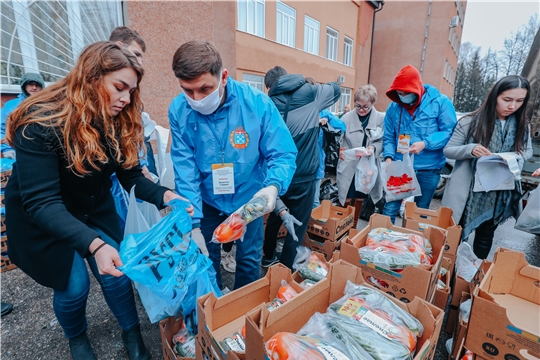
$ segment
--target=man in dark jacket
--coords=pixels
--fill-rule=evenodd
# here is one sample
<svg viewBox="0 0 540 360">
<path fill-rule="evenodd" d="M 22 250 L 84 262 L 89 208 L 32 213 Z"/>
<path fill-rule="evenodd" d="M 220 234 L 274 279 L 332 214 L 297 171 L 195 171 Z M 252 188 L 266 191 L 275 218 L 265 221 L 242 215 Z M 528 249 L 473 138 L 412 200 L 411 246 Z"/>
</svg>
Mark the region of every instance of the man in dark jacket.
<svg viewBox="0 0 540 360">
<path fill-rule="evenodd" d="M 265 231 L 262 266 L 267 267 L 279 261 L 291 269 L 296 255 L 296 248 L 302 244 L 304 238 L 311 213 L 317 179 L 317 172 L 319 165 L 318 143 L 319 123 L 319 115 L 320 111 L 334 104 L 339 98 L 341 94 L 339 85 L 335 82 L 322 85 L 310 85 L 301 74 L 288 74 L 282 67 L 276 66 L 267 72 L 265 76 L 265 85 L 269 90 L 269 95 L 281 114 L 292 136 L 298 151 L 296 162 L 296 170 L 289 189 L 281 198 L 293 216 L 300 221 L 302 225 L 295 225 L 295 232 L 299 240 L 295 242 L 291 234 L 287 235 L 280 258 L 278 259 L 275 253 L 277 241 L 277 236 L 282 220 L 274 214 L 270 214 Z"/>
</svg>

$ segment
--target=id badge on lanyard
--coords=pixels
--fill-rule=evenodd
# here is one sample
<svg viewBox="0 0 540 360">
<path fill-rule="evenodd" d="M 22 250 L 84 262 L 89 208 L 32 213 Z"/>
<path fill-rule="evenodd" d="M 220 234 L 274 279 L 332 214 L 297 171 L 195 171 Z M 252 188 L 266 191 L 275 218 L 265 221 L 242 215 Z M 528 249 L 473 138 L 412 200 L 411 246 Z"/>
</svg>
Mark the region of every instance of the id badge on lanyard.
<svg viewBox="0 0 540 360">
<path fill-rule="evenodd" d="M 208 124 L 217 140 L 220 142 L 221 148 L 221 158 L 222 162 L 218 163 L 212 164 L 212 173 L 213 189 L 214 195 L 235 194 L 234 171 L 234 163 L 225 163 L 225 145 L 227 140 L 219 137 L 217 132 L 212 125 L 213 124 L 208 123 Z M 224 134 L 227 135 L 227 129 Z"/>
<path fill-rule="evenodd" d="M 223 163 L 221 164 L 212 164 L 212 174 L 214 195 L 233 194 L 235 193 L 234 176 L 234 165 L 231 163 Z"/>
<path fill-rule="evenodd" d="M 411 143 L 411 135 L 404 134 L 400 134 L 402 115 L 403 108 L 400 112 L 400 117 L 398 129 L 398 135 L 397 152 L 404 154 L 409 152 L 409 150 Z"/>
</svg>

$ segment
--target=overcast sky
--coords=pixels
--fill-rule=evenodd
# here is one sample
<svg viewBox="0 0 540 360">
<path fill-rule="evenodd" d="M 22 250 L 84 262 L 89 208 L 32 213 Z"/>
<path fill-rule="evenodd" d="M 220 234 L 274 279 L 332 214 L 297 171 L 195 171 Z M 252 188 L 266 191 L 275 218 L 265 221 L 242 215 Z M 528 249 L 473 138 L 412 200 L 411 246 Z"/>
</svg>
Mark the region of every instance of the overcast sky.
<svg viewBox="0 0 540 360">
<path fill-rule="evenodd" d="M 484 55 L 490 46 L 494 50 L 501 50 L 503 46 L 503 42 L 506 37 L 510 37 L 511 32 L 516 32 L 520 26 L 526 23 L 531 15 L 540 12 L 540 0 L 501 1 L 491 0 L 469 0 L 467 4 L 462 41 L 462 43 L 468 41 L 472 43 L 476 46 L 481 46 Z"/>
</svg>

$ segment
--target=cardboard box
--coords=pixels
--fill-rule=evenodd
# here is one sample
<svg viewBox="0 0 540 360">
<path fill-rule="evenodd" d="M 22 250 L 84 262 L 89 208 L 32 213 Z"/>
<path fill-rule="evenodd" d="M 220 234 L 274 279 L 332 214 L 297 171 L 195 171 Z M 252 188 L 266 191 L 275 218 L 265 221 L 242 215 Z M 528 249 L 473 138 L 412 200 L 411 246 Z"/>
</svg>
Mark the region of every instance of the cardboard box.
<svg viewBox="0 0 540 360">
<path fill-rule="evenodd" d="M 477 272 L 471 281 L 469 282 L 456 274 L 453 288 L 452 289 L 452 300 L 451 305 L 456 307 L 460 305 L 461 299 L 461 294 L 464 292 L 473 294 L 475 287 L 479 285 L 481 281 L 490 267 L 492 263 L 487 260 L 483 260 Z"/>
<path fill-rule="evenodd" d="M 451 267 L 451 260 L 443 256 L 443 260 L 441 264 L 441 269 L 443 268 L 447 270 L 447 273 L 441 279 L 442 282 L 446 284 L 447 287 L 444 289 L 436 289 L 435 296 L 433 304 L 439 308 L 445 311 L 451 292 L 450 284 L 452 273 L 450 269 Z"/>
<path fill-rule="evenodd" d="M 540 357 L 540 268 L 528 264 L 523 253 L 501 248 L 495 253 L 493 264 L 487 272 L 479 287 L 475 289 L 466 343 L 466 347 L 479 356 L 495 360 L 522 359 L 536 359 Z"/>
<path fill-rule="evenodd" d="M 5 215 L 3 214 L 1 215 L 0 216 L 0 234 L 5 235 L 6 229 L 5 219 Z"/>
<path fill-rule="evenodd" d="M 286 308 L 284 306 L 270 312 L 264 307 L 258 307 L 246 315 L 246 339 L 247 345 L 246 360 L 255 360 L 268 359 L 265 348 L 265 342 L 278 332 L 291 332 L 296 333 L 309 319 L 316 312 L 325 313 L 329 305 L 343 296 L 345 285 L 348 280 L 358 284 L 362 284 L 372 287 L 365 283 L 360 268 L 339 259 L 332 267 L 330 276 L 303 292 L 302 296 L 297 296 L 289 302 L 290 306 Z M 424 335 L 418 339 L 416 355 L 413 359 L 433 359 L 444 315 L 443 311 L 421 299 L 416 298 L 408 305 L 388 296 L 390 300 L 416 317 L 422 324 L 424 328 Z"/>
<path fill-rule="evenodd" d="M 395 297 L 404 302 L 410 302 L 417 296 L 429 302 L 433 301 L 440 268 L 443 259 L 444 241 L 444 236 L 442 231 L 433 228 L 427 229 L 423 232 L 416 231 L 395 226 L 391 222 L 389 217 L 378 214 L 375 214 L 370 217 L 369 225 L 362 230 L 355 236 L 351 239 L 349 239 L 341 245 L 341 258 L 361 268 L 364 278 L 370 283 L 368 276 L 379 280 L 379 283 L 388 285 L 380 289 L 387 293 Z M 414 267 L 407 267 L 399 273 L 394 271 L 385 269 L 370 263 L 363 261 L 360 257 L 358 249 L 365 245 L 369 232 L 375 228 L 386 228 L 400 232 L 414 234 L 426 237 L 432 245 L 434 265 L 421 265 Z"/>
<path fill-rule="evenodd" d="M 342 237 L 352 226 L 354 218 L 354 207 L 350 206 L 345 208 L 334 206 L 330 200 L 323 200 L 320 206 L 312 210 L 311 218 L 308 225 L 307 232 L 311 234 L 331 240 L 336 240 Z"/>
<path fill-rule="evenodd" d="M 461 313 L 458 313 L 458 320 L 455 327 L 453 335 L 453 343 L 451 355 L 454 359 L 459 359 L 459 356 L 462 351 L 462 348 L 465 343 L 467 333 L 467 329 L 468 325 L 462 318 Z M 463 293 L 461 297 L 461 304 L 467 300 L 471 299 L 470 293 Z"/>
<path fill-rule="evenodd" d="M 0 252 L 3 253 L 7 253 L 8 249 L 7 242 L 7 237 L 6 235 L 2 235 L 0 239 L 1 248 Z"/>
<path fill-rule="evenodd" d="M 167 317 L 169 318 L 164 319 L 159 322 L 159 326 L 162 342 L 163 356 L 165 360 L 194 360 L 193 358 L 179 357 L 173 349 L 173 344 L 172 339 L 175 334 L 182 328 L 183 322 L 182 318 Z"/>
<path fill-rule="evenodd" d="M 0 272 L 4 272 L 12 270 L 17 268 L 17 266 L 11 262 L 10 258 L 9 258 L 7 242 L 7 236 L 3 235 L 0 242 L 1 246 L 0 255 Z"/>
<path fill-rule="evenodd" d="M 8 180 L 11 175 L 12 171 L 13 170 L 6 170 L 1 172 L 0 173 L 0 187 L 3 191 L 7 185 Z"/>
<path fill-rule="evenodd" d="M 218 359 L 223 360 L 238 359 L 242 357 L 242 353 L 236 353 L 230 350 L 225 351 L 219 343 L 225 338 L 241 330 L 245 323 L 245 315 L 251 310 L 276 298 L 282 280 L 286 280 L 298 293 L 297 297 L 302 296 L 304 291 L 293 279 L 290 269 L 279 263 L 269 268 L 266 276 L 252 283 L 218 298 L 212 292 L 197 299 L 198 329 L 198 334 L 200 342 L 203 346 L 212 348 L 211 353 Z M 288 309 L 292 300 L 287 302 L 274 311 L 283 308 Z"/>
<path fill-rule="evenodd" d="M 342 242 L 344 240 L 347 238 L 348 234 L 342 235 L 344 236 L 337 240 L 331 240 L 325 239 L 321 237 L 310 234 L 306 234 L 302 245 L 306 247 L 315 252 L 318 252 L 324 255 L 327 261 L 331 259 L 335 251 L 339 249 Z"/>
<path fill-rule="evenodd" d="M 424 230 L 424 228 L 421 224 L 435 225 L 446 230 L 445 256 L 448 254 L 455 256 L 459 245 L 462 231 L 462 227 L 456 224 L 452 216 L 453 210 L 446 207 L 441 207 L 436 210 L 432 210 L 420 208 L 413 202 L 407 202 L 405 206 L 405 211 L 403 223 L 403 226 L 415 230 Z"/>
</svg>

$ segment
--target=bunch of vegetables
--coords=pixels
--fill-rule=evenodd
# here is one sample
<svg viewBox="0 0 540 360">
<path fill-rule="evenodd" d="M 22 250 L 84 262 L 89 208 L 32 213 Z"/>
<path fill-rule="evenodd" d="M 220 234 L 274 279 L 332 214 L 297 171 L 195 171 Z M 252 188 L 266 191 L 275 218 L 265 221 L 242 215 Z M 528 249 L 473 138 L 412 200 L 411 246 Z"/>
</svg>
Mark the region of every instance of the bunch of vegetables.
<svg viewBox="0 0 540 360">
<path fill-rule="evenodd" d="M 293 333 L 281 332 L 274 335 L 266 344 L 266 349 L 270 359 L 275 360 L 325 360 L 330 358 L 344 360 L 349 360 L 349 358 L 335 348 L 313 338 L 305 337 Z"/>
<path fill-rule="evenodd" d="M 276 298 L 274 299 L 266 306 L 269 311 L 272 311 L 298 295 L 298 292 L 290 285 L 284 280 L 281 281 L 281 286 L 278 290 Z"/>
<path fill-rule="evenodd" d="M 384 228 L 374 228 L 368 235 L 365 246 L 359 248 L 359 252 L 360 256 L 363 260 L 384 268 L 396 271 L 403 270 L 406 266 L 432 265 L 433 261 L 432 256 L 432 248 L 429 240 L 419 235 L 402 233 Z"/>
<path fill-rule="evenodd" d="M 243 240 L 247 228 L 247 224 L 260 217 L 265 215 L 264 210 L 266 207 L 266 200 L 262 197 L 258 197 L 251 200 L 236 211 L 231 215 L 216 228 L 213 234 L 212 241 L 216 243 L 226 243 L 237 240 Z"/>
<path fill-rule="evenodd" d="M 294 261 L 293 268 L 299 272 L 303 279 L 311 280 L 317 282 L 323 279 L 327 275 L 329 270 L 328 265 L 307 247 L 302 246 L 297 248 L 297 254 Z"/>
<path fill-rule="evenodd" d="M 348 333 L 375 359 L 411 359 L 414 355 L 418 338 L 423 334 L 423 326 L 418 320 L 395 304 L 385 296 L 376 290 L 360 285 L 355 285 L 349 281 L 346 286 L 345 296 L 329 306 L 328 313 L 340 319 L 335 324 Z"/>
</svg>

